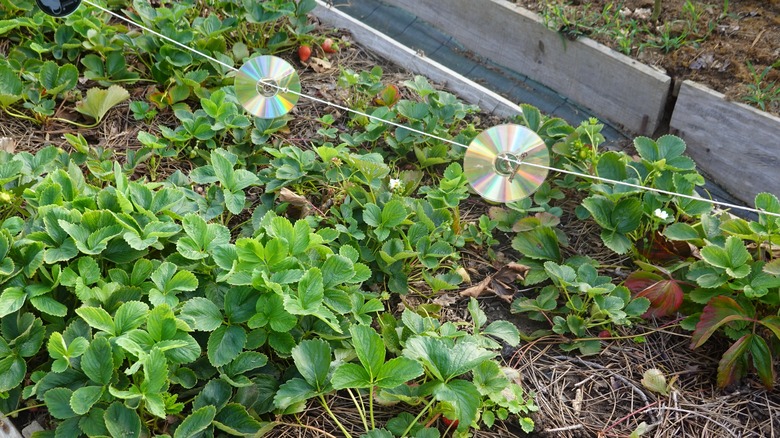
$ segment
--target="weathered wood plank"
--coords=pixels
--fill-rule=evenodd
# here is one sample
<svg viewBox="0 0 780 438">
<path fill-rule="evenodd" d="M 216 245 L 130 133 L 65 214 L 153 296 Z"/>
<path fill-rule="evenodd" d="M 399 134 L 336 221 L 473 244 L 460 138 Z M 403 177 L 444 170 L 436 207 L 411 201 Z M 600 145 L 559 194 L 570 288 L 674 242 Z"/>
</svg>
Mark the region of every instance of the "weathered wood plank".
<svg viewBox="0 0 780 438">
<path fill-rule="evenodd" d="M 440 64 L 422 55 L 340 11 L 329 6 L 321 0 L 317 0 L 317 6 L 312 13 L 329 26 L 346 29 L 350 31 L 357 42 L 379 54 L 389 60 L 415 73 L 423 75 L 434 81 L 444 84 L 446 88 L 468 102 L 479 106 L 486 111 L 501 116 L 518 115 L 521 111 L 518 105 Z"/>
<path fill-rule="evenodd" d="M 661 122 L 671 85 L 671 78 L 665 74 L 605 47 L 587 38 L 569 41 L 546 27 L 537 16 L 505 0 L 383 0 L 387 3 L 403 8 L 451 35 L 468 49 L 499 64 L 519 72 L 553 89 L 604 118 L 633 132 L 646 135 L 652 134 Z"/>
<path fill-rule="evenodd" d="M 683 81 L 670 123 L 672 132 L 682 137 L 688 145 L 687 154 L 696 161 L 699 168 L 710 176 L 713 181 L 742 201 L 752 204 L 757 193 L 768 192 L 780 196 L 780 118 L 771 115 L 741 103 L 726 100 L 724 95 L 692 81 Z"/>
</svg>

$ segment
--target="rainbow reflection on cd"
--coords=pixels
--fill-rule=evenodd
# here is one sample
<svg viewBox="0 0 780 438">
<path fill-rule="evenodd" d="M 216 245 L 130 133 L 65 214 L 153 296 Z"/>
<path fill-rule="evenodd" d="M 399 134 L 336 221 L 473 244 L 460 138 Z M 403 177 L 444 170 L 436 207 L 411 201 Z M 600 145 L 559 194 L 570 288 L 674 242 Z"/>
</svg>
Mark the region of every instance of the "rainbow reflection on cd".
<svg viewBox="0 0 780 438">
<path fill-rule="evenodd" d="M 240 103 L 248 112 L 260 118 L 270 119 L 279 117 L 289 112 L 298 101 L 301 88 L 298 74 L 290 64 L 278 57 L 267 55 L 254 58 L 245 63 L 237 73 L 235 81 L 235 92 Z"/>
<path fill-rule="evenodd" d="M 533 131 L 520 125 L 506 124 L 492 127 L 477 135 L 467 149 L 464 160 L 464 172 L 469 182 L 476 192 L 486 199 L 497 202 L 510 202 L 525 198 L 539 188 L 548 174 L 548 169 L 522 164 L 528 163 L 544 166 L 550 166 L 549 150 L 541 138 Z"/>
</svg>

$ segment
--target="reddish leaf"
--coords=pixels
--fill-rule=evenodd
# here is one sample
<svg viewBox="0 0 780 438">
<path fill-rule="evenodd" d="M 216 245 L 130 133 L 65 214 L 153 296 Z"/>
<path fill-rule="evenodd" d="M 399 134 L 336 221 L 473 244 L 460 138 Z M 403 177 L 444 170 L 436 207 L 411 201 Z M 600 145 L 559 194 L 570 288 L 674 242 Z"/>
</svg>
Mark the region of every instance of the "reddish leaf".
<svg viewBox="0 0 780 438">
<path fill-rule="evenodd" d="M 753 321 L 742 307 L 732 298 L 725 296 L 718 296 L 711 299 L 704 308 L 699 321 L 692 335 L 691 344 L 692 349 L 701 346 L 720 326 L 733 321 Z"/>
<path fill-rule="evenodd" d="M 682 289 L 677 281 L 672 279 L 665 280 L 659 275 L 652 273 L 640 271 L 631 274 L 626 280 L 624 284 L 632 292 L 635 297 L 644 297 L 651 301 L 649 310 L 642 316 L 646 318 L 653 316 L 656 317 L 662 317 L 672 315 L 678 310 L 682 303 L 684 294 Z"/>
<path fill-rule="evenodd" d="M 719 362 L 717 376 L 717 385 L 721 388 L 731 385 L 745 375 L 746 365 L 746 354 L 752 343 L 752 338 L 756 335 L 748 334 L 742 337 L 733 344 L 723 355 Z"/>
<path fill-rule="evenodd" d="M 780 316 L 767 316 L 758 322 L 769 329 L 780 339 Z"/>
<path fill-rule="evenodd" d="M 640 248 L 640 253 L 649 260 L 655 262 L 664 263 L 687 258 L 691 256 L 691 249 L 689 244 L 684 241 L 673 241 L 668 239 L 660 233 L 656 231 L 653 235 L 649 236 L 650 242 L 644 245 Z"/>
<path fill-rule="evenodd" d="M 664 279 L 659 275 L 651 272 L 643 271 L 638 271 L 629 275 L 624 284 L 634 295 Z"/>
<path fill-rule="evenodd" d="M 766 388 L 771 390 L 773 388 L 775 377 L 775 373 L 773 365 L 771 352 L 765 340 L 761 336 L 754 335 L 750 346 L 750 350 L 752 357 L 753 364 L 763 384 Z"/>
<path fill-rule="evenodd" d="M 375 98 L 375 103 L 383 106 L 392 107 L 400 98 L 399 88 L 395 85 L 391 84 L 385 87 Z"/>
</svg>

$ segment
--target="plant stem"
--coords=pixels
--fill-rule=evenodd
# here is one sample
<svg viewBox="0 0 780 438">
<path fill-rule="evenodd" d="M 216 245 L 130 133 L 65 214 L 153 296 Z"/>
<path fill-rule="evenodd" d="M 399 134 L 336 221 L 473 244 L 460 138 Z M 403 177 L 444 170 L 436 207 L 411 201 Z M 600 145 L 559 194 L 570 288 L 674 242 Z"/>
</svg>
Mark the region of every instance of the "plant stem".
<svg viewBox="0 0 780 438">
<path fill-rule="evenodd" d="M 355 397 L 351 389 L 347 388 L 347 391 L 354 403 L 363 423 L 365 430 L 368 431 L 369 429 L 367 421 L 365 415 L 365 411 L 362 405 L 362 397 L 360 404 Z"/>
<path fill-rule="evenodd" d="M 421 411 L 414 419 L 403 433 L 403 434 L 400 436 L 405 437 L 417 423 L 422 416 L 432 405 L 435 401 L 436 400 L 432 398 L 431 400 Z"/>
<path fill-rule="evenodd" d="M 654 3 L 651 19 L 651 22 L 657 22 L 660 16 L 661 11 L 662 7 L 661 0 L 655 0 Z"/>
<path fill-rule="evenodd" d="M 6 417 L 11 418 L 26 410 L 33 409 L 45 406 L 45 402 L 41 404 L 33 405 L 23 407 L 13 411 L 4 414 Z"/>
<path fill-rule="evenodd" d="M 369 390 L 369 406 L 370 416 L 371 426 L 372 430 L 376 428 L 375 424 L 374 411 L 373 405 L 374 395 L 374 387 L 372 384 Z"/>
<path fill-rule="evenodd" d="M 323 407 L 333 420 L 345 436 L 347 438 L 352 438 L 351 434 L 348 432 L 344 426 L 333 413 L 330 409 L 323 395 L 319 395 L 319 399 Z"/>
</svg>

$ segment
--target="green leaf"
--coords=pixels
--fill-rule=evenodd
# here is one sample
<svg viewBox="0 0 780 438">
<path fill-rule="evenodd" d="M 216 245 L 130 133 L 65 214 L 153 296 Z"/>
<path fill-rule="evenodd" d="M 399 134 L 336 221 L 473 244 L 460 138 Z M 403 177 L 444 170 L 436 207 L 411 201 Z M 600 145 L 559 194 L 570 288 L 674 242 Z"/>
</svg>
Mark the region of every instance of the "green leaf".
<svg viewBox="0 0 780 438">
<path fill-rule="evenodd" d="M 195 398 L 193 402 L 193 409 L 199 409 L 206 406 L 215 406 L 217 411 L 220 411 L 228 402 L 232 396 L 232 388 L 228 383 L 221 379 L 211 379 L 204 387 L 201 391 Z"/>
<path fill-rule="evenodd" d="M 202 297 L 195 297 L 186 301 L 182 308 L 180 317 L 191 327 L 197 330 L 206 331 L 210 332 L 215 330 L 222 324 L 223 320 L 222 315 L 218 307 L 209 299 Z"/>
<path fill-rule="evenodd" d="M 105 437 L 109 436 L 108 430 L 105 426 L 104 417 L 105 413 L 104 409 L 93 407 L 88 413 L 79 419 L 78 426 L 81 432 L 76 432 L 77 434 L 82 432 L 90 437 L 100 436 Z"/>
<path fill-rule="evenodd" d="M 104 90 L 96 88 L 92 88 L 88 90 L 84 99 L 76 104 L 76 110 L 81 113 L 95 119 L 96 123 L 99 123 L 110 109 L 130 97 L 129 93 L 123 88 L 117 85 L 113 85 Z"/>
<path fill-rule="evenodd" d="M 558 237 L 553 228 L 545 226 L 540 226 L 528 231 L 518 232 L 512 241 L 512 247 L 526 256 L 535 259 L 554 261 L 560 261 L 561 257 Z"/>
<path fill-rule="evenodd" d="M 721 389 L 734 383 L 745 374 L 745 363 L 746 365 L 745 355 L 751 347 L 753 338 L 757 335 L 750 334 L 746 334 L 736 341 L 723 355 L 718 365 L 717 380 L 717 384 Z"/>
<path fill-rule="evenodd" d="M 247 339 L 246 331 L 241 326 L 230 326 L 222 325 L 210 334 L 207 347 L 207 353 L 209 361 L 213 366 L 222 366 L 227 364 L 236 358 L 243 349 Z"/>
<path fill-rule="evenodd" d="M 306 400 L 313 397 L 317 394 L 316 389 L 311 386 L 307 381 L 296 377 L 296 378 L 291 379 L 281 385 L 274 397 L 274 406 L 278 409 L 284 409 L 295 404 Z"/>
<path fill-rule="evenodd" d="M 292 351 L 292 356 L 297 369 L 302 376 L 307 382 L 318 391 L 323 391 L 327 385 L 327 380 L 331 359 L 331 350 L 329 344 L 325 341 L 320 339 L 302 340 Z"/>
<path fill-rule="evenodd" d="M 617 254 L 626 254 L 633 246 L 631 240 L 624 235 L 610 230 L 604 229 L 600 234 L 600 236 L 605 245 Z"/>
<path fill-rule="evenodd" d="M 356 388 L 370 388 L 373 384 L 373 380 L 366 370 L 366 369 L 359 365 L 351 363 L 342 364 L 342 365 L 334 371 L 332 378 L 332 384 L 335 389 Z"/>
<path fill-rule="evenodd" d="M 114 323 L 117 337 L 139 327 L 145 322 L 150 309 L 146 304 L 139 301 L 129 301 L 123 303 L 117 310 L 114 317 Z"/>
<path fill-rule="evenodd" d="M 775 375 L 772 354 L 766 341 L 761 336 L 754 336 L 750 346 L 750 351 L 754 366 L 764 386 L 771 390 L 774 385 Z"/>
<path fill-rule="evenodd" d="M 43 295 L 30 298 L 30 303 L 37 309 L 46 314 L 54 316 L 62 317 L 66 316 L 68 309 L 65 305 L 57 301 L 49 295 Z"/>
<path fill-rule="evenodd" d="M 624 234 L 634 231 L 639 227 L 643 214 L 642 202 L 636 198 L 623 198 L 615 206 L 615 208 L 611 215 L 611 222 L 616 232 Z"/>
<path fill-rule="evenodd" d="M 386 350 L 381 338 L 377 332 L 369 326 L 355 325 L 350 328 L 351 335 L 356 354 L 361 363 L 368 373 L 372 381 L 375 379 L 385 361 Z"/>
<path fill-rule="evenodd" d="M 254 289 L 247 287 L 238 287 L 229 289 L 225 295 L 224 300 L 225 315 L 227 316 L 229 322 L 233 324 L 247 322 L 253 314 L 254 316 L 257 299 L 257 295 Z"/>
<path fill-rule="evenodd" d="M 483 395 L 499 394 L 509 387 L 509 382 L 495 361 L 485 361 L 473 370 L 473 382 L 478 391 Z"/>
<path fill-rule="evenodd" d="M 354 265 L 352 261 L 345 257 L 340 255 L 330 255 L 322 266 L 321 270 L 323 277 L 324 288 L 330 288 L 340 284 L 344 284 L 349 282 L 355 274 Z"/>
<path fill-rule="evenodd" d="M 173 438 L 191 438 L 197 436 L 211 424 L 216 414 L 216 408 L 213 406 L 205 406 L 192 412 L 188 417 L 184 419 L 174 432 Z"/>
<path fill-rule="evenodd" d="M 73 393 L 70 402 L 71 408 L 76 415 L 83 415 L 89 412 L 92 407 L 101 397 L 104 391 L 103 386 L 86 386 L 78 389 Z"/>
<path fill-rule="evenodd" d="M 289 332 L 298 322 L 297 318 L 285 310 L 282 297 L 273 293 L 260 296 L 256 304 L 256 314 L 249 320 L 248 324 L 250 328 L 255 328 L 264 327 L 269 324 L 272 330 L 282 333 Z"/>
<path fill-rule="evenodd" d="M 25 303 L 27 296 L 22 287 L 7 287 L 0 295 L 0 317 L 6 316 L 19 310 Z"/>
<path fill-rule="evenodd" d="M 704 260 L 711 265 L 725 269 L 731 266 L 729 255 L 725 249 L 719 246 L 715 245 L 707 245 L 701 249 L 701 255 Z M 732 238 L 731 236 L 728 238 Z"/>
<path fill-rule="evenodd" d="M 214 420 L 214 425 L 219 429 L 233 435 L 240 436 L 253 436 L 258 433 L 264 425 L 250 416 L 245 407 L 237 403 L 229 403 L 217 414 Z"/>
<path fill-rule="evenodd" d="M 76 313 L 92 327 L 113 335 L 115 334 L 115 327 L 113 319 L 104 309 L 96 307 L 84 306 L 83 307 L 76 309 Z"/>
<path fill-rule="evenodd" d="M 514 347 L 518 345 L 520 341 L 519 332 L 515 325 L 507 321 L 499 320 L 500 321 L 495 321 L 486 327 L 482 334 L 496 337 L 502 340 L 512 347 Z"/>
<path fill-rule="evenodd" d="M 177 267 L 172 263 L 164 261 L 150 277 L 157 288 L 150 291 L 150 300 L 153 304 L 157 305 L 165 303 L 172 307 L 178 304 L 177 293 L 183 291 L 192 291 L 198 288 L 198 280 L 190 271 L 181 271 L 177 272 Z"/>
<path fill-rule="evenodd" d="M 666 227 L 663 232 L 663 235 L 672 240 L 685 241 L 695 240 L 700 238 L 699 233 L 690 225 L 685 223 L 677 222 Z"/>
<path fill-rule="evenodd" d="M 154 346 L 144 361 L 143 367 L 144 375 L 144 380 L 141 386 L 141 392 L 145 395 L 156 394 L 161 392 L 165 386 L 168 379 L 168 366 L 165 354 L 158 348 Z"/>
<path fill-rule="evenodd" d="M 0 393 L 10 391 L 18 387 L 22 382 L 27 372 L 27 368 L 25 360 L 18 356 L 14 355 L 8 355 L 7 352 L 1 360 L 0 358 Z"/>
<path fill-rule="evenodd" d="M 752 319 L 742 307 L 733 299 L 723 295 L 712 298 L 704 308 L 699 321 L 692 335 L 691 342 L 691 348 L 697 348 L 707 341 L 712 334 L 721 326 L 732 321 L 751 321 Z"/>
<path fill-rule="evenodd" d="M 321 306 L 324 295 L 324 288 L 322 274 L 319 268 L 313 267 L 307 271 L 298 283 L 297 294 L 292 296 L 285 295 L 284 300 L 285 309 L 292 314 L 298 314 L 302 315 L 313 314 L 317 312 Z"/>
<path fill-rule="evenodd" d="M 106 427 L 113 438 L 139 438 L 141 431 L 141 420 L 136 411 L 126 407 L 122 403 L 117 401 L 111 404 L 105 412 L 104 417 Z"/>
<path fill-rule="evenodd" d="M 457 379 L 446 383 L 442 382 L 437 383 L 432 389 L 432 393 L 437 400 L 450 403 L 455 410 L 456 415 L 459 422 L 457 430 L 467 430 L 476 417 L 477 410 L 481 403 L 481 397 L 473 383 L 463 380 Z"/>
<path fill-rule="evenodd" d="M 418 336 L 408 338 L 403 354 L 413 360 L 419 361 L 438 379 L 445 382 L 469 371 L 485 360 L 492 358 L 496 354 L 478 347 L 474 342 L 460 342 L 451 347 L 442 339 Z"/>
<path fill-rule="evenodd" d="M 363 219 L 366 224 L 372 227 L 378 227 L 382 224 L 381 220 L 382 212 L 377 205 L 372 203 L 369 203 L 365 205 L 363 212 Z"/>
<path fill-rule="evenodd" d="M 81 360 L 81 369 L 92 381 L 100 385 L 108 385 L 113 375 L 112 349 L 108 341 L 105 337 L 97 337 L 90 343 Z"/>
<path fill-rule="evenodd" d="M 266 365 L 269 360 L 265 354 L 254 351 L 244 351 L 238 355 L 236 359 L 224 367 L 225 373 L 231 376 L 236 376 L 255 369 L 260 368 Z"/>
<path fill-rule="evenodd" d="M 17 73 L 11 68 L 4 65 L 0 65 L 0 107 L 5 108 L 15 103 L 23 98 L 22 93 L 23 85 Z"/>
<path fill-rule="evenodd" d="M 70 402 L 73 392 L 71 389 L 60 387 L 47 390 L 44 395 L 44 400 L 49 413 L 54 417 L 61 420 L 74 417 L 77 415 L 71 407 Z"/>
<path fill-rule="evenodd" d="M 394 388 L 402 384 L 413 380 L 422 375 L 424 370 L 418 362 L 404 357 L 399 357 L 390 360 L 382 365 L 375 379 L 377 386 L 381 388 Z"/>
<path fill-rule="evenodd" d="M 77 86 L 79 73 L 77 68 L 71 64 L 67 64 L 60 66 L 51 61 L 46 61 L 41 67 L 39 75 L 40 82 L 49 96 L 55 96 L 63 91 L 69 90 Z"/>
<path fill-rule="evenodd" d="M 402 202 L 394 199 L 385 204 L 381 214 L 381 225 L 386 228 L 391 228 L 396 227 L 402 223 L 406 218 L 408 214 L 406 208 Z"/>
<path fill-rule="evenodd" d="M 655 141 L 647 137 L 639 136 L 634 139 L 634 146 L 641 158 L 650 162 L 654 162 L 660 159 L 661 157 L 658 151 L 658 148 Z"/>
</svg>

